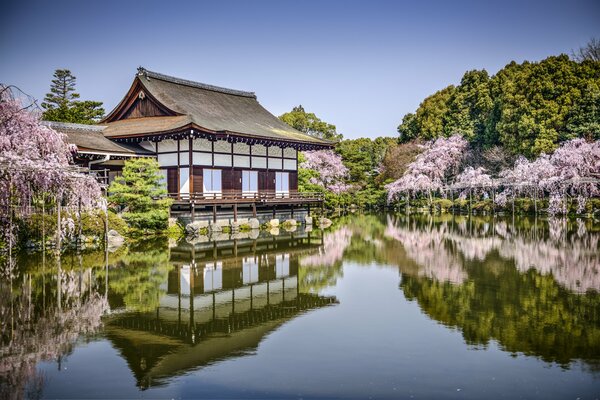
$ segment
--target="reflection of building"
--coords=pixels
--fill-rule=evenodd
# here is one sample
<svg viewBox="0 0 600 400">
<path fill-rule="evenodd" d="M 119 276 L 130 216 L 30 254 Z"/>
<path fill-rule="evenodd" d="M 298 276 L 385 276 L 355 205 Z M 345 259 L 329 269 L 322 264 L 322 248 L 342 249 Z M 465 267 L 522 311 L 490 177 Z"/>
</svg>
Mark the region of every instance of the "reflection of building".
<svg viewBox="0 0 600 400">
<path fill-rule="evenodd" d="M 165 378 L 255 349 L 264 336 L 301 312 L 335 303 L 335 298 L 302 293 L 297 276 L 300 256 L 320 246 L 320 238 L 309 238 L 306 234 L 301 237 L 289 237 L 285 240 L 262 238 L 254 240 L 205 243 L 193 246 L 188 244 L 172 249 L 171 260 L 175 268 L 170 272 L 165 286 L 166 294 L 159 299 L 158 308 L 149 312 L 127 312 L 114 315 L 106 319 L 106 335 L 123 354 L 141 387 L 160 384 Z"/>
</svg>

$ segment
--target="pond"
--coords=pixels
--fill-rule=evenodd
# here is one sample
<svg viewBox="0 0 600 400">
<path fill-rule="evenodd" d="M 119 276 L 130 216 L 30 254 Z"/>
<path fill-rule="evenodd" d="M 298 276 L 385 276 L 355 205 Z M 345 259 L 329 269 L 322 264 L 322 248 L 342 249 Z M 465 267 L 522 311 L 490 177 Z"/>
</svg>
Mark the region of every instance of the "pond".
<svg viewBox="0 0 600 400">
<path fill-rule="evenodd" d="M 50 254 L 22 254 L 12 272 L 5 269 L 0 292 L 2 339 L 0 351 L 0 398 L 419 398 L 466 399 L 497 398 L 596 398 L 600 397 L 600 225 L 587 220 L 446 216 L 355 215 L 341 218 L 328 230 L 249 234 L 212 241 L 181 242 L 151 241 L 109 251 L 72 252 L 58 259 Z"/>
</svg>

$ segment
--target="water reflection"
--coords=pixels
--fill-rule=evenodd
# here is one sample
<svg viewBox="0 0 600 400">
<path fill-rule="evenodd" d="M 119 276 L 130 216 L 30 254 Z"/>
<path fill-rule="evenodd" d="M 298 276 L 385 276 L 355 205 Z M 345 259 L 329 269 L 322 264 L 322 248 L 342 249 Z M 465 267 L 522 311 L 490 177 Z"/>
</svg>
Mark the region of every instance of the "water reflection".
<svg viewBox="0 0 600 400">
<path fill-rule="evenodd" d="M 402 244 L 407 259 L 416 263 L 417 269 L 400 262 L 399 267 L 402 274 L 401 288 L 408 300 L 416 300 L 424 313 L 446 325 L 460 329 L 466 342 L 471 345 L 484 347 L 492 340 L 497 341 L 505 351 L 537 356 L 548 362 L 555 362 L 567 367 L 572 360 L 585 360 L 592 369 L 598 369 L 600 357 L 600 297 L 597 292 L 600 288 L 600 268 L 599 233 L 588 228 L 583 221 L 550 220 L 546 221 L 522 220 L 517 224 L 510 221 L 470 218 L 397 218 L 387 217 L 385 236 Z"/>
<path fill-rule="evenodd" d="M 460 331 L 466 344 L 465 351 L 494 348 L 490 343 L 498 343 L 501 349 L 514 355 L 525 354 L 568 369 L 579 360 L 590 370 L 600 371 L 600 228 L 589 221 L 490 218 L 454 216 L 424 216 L 360 215 L 339 219 L 330 231 L 305 231 L 225 235 L 175 243 L 164 240 L 147 241 L 111 252 L 70 253 L 57 258 L 50 254 L 25 254 L 0 286 L 1 347 L 0 352 L 0 397 L 43 397 L 46 381 L 40 361 L 60 369 L 83 341 L 107 343 L 125 363 L 139 390 L 177 385 L 177 376 L 200 373 L 205 366 L 255 353 L 270 334 L 303 313 L 338 303 L 339 294 L 341 306 L 328 309 L 330 313 L 311 313 L 311 317 L 326 314 L 343 327 L 322 318 L 316 326 L 324 331 L 311 344 L 322 358 L 310 361 L 330 365 L 343 376 L 346 366 L 336 360 L 335 348 L 360 348 L 366 361 L 392 371 L 405 354 L 389 357 L 387 348 L 363 340 L 393 315 L 399 326 L 409 322 L 424 338 L 449 329 Z M 378 338 L 392 348 L 403 340 L 398 328 L 393 334 L 381 333 Z M 307 336 L 306 331 L 289 330 L 283 339 L 295 344 Z M 389 311 L 417 309 L 419 318 Z M 421 363 L 443 361 L 425 351 Z M 367 380 L 383 371 L 358 370 Z M 393 276 L 398 276 L 399 286 L 383 287 Z M 319 379 L 303 364 L 306 379 Z M 302 359 L 302 349 L 291 350 L 288 355 Z M 428 350 L 431 343 L 413 342 Z M 357 270 L 365 272 L 361 280 L 357 281 Z M 354 323 L 369 320 L 374 326 Z M 109 376 L 120 383 L 126 378 Z M 378 274 L 389 277 L 383 283 Z"/>
<path fill-rule="evenodd" d="M 19 268 L 14 278 L 0 286 L 0 311 L 2 319 L 2 351 L 0 355 L 0 381 L 4 397 L 13 396 L 39 397 L 43 391 L 44 377 L 36 374 L 36 364 L 42 361 L 56 362 L 59 369 L 63 359 L 68 356 L 80 337 L 90 339 L 98 332 L 110 341 L 127 362 L 140 388 L 162 385 L 172 377 L 217 361 L 254 351 L 265 336 L 287 321 L 308 310 L 335 304 L 335 297 L 310 294 L 311 287 L 305 290 L 298 279 L 299 259 L 323 250 L 322 232 L 299 231 L 282 234 L 238 235 L 213 241 L 181 242 L 171 249 L 167 240 L 148 241 L 120 249 L 115 253 L 92 252 L 66 255 L 58 258 L 48 254 L 24 255 L 18 262 Z"/>
</svg>

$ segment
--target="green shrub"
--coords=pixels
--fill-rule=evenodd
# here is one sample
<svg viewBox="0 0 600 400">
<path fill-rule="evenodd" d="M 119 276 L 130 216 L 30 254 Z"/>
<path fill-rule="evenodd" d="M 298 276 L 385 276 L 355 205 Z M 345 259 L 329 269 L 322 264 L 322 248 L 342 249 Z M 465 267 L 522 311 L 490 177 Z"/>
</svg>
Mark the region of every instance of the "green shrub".
<svg viewBox="0 0 600 400">
<path fill-rule="evenodd" d="M 135 233 L 148 233 L 166 230 L 168 226 L 169 211 L 172 201 L 166 198 L 160 198 L 167 194 L 156 160 L 147 158 L 126 160 L 123 170 L 123 175 L 116 178 L 111 184 L 109 191 L 109 201 L 125 209 L 123 217 Z"/>
</svg>

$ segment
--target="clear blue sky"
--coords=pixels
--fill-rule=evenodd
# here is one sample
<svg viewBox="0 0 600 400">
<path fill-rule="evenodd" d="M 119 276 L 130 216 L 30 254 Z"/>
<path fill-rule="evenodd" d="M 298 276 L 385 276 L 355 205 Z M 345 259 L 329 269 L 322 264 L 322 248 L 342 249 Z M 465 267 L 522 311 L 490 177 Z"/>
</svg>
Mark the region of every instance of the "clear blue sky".
<svg viewBox="0 0 600 400">
<path fill-rule="evenodd" d="M 465 70 L 486 68 L 492 74 L 511 61 L 540 60 L 550 55 L 566 53 L 584 44 L 592 37 L 600 37 L 600 1 L 441 1 L 362 1 L 189 1 L 24 1 L 4 0 L 0 20 L 0 82 L 14 84 L 40 100 L 48 90 L 53 70 L 66 67 L 75 74 L 82 99 L 103 100 L 107 113 L 116 105 L 128 88 L 138 66 L 180 77 L 217 85 L 256 92 L 261 103 L 276 116 L 299 104 L 328 122 L 334 123 L 347 138 L 386 136 L 395 136 L 397 126 L 404 114 L 415 110 L 424 97 L 450 84 L 457 84 Z"/>
</svg>

